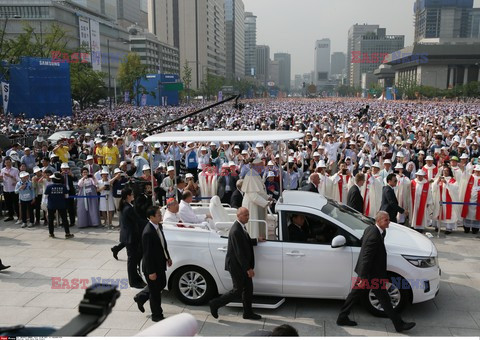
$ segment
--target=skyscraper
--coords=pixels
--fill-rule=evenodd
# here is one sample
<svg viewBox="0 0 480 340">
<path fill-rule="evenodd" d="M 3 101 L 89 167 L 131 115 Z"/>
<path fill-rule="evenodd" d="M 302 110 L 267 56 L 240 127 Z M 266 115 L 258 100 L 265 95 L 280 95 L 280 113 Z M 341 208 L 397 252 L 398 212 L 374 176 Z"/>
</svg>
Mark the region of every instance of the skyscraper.
<svg viewBox="0 0 480 340">
<path fill-rule="evenodd" d="M 117 20 L 118 24 L 125 28 L 133 25 L 137 25 L 143 28 L 148 28 L 148 18 L 147 11 L 142 9 L 141 2 L 137 1 L 121 0 L 117 0 Z"/>
<path fill-rule="evenodd" d="M 404 47 L 404 35 L 386 35 L 386 28 L 379 28 L 371 32 L 362 35 L 355 40 L 354 48 L 353 51 L 358 51 L 359 60 L 354 60 L 355 62 L 351 63 L 351 72 L 350 85 L 356 87 L 361 86 L 362 73 L 371 74 L 383 61 L 382 56 L 399 50 Z"/>
<path fill-rule="evenodd" d="M 291 85 L 291 55 L 288 53 L 274 53 L 274 60 L 279 62 L 279 80 L 278 85 L 281 90 L 289 92 Z"/>
<path fill-rule="evenodd" d="M 371 25 L 365 24 L 361 25 L 355 24 L 349 29 L 348 34 L 348 42 L 346 60 L 347 82 L 350 86 L 353 86 L 352 77 L 353 79 L 352 70 L 352 62 L 351 64 L 352 57 L 352 53 L 355 49 L 355 40 L 362 35 L 368 32 L 372 32 L 380 26 L 378 25 Z"/>
<path fill-rule="evenodd" d="M 175 42 L 175 32 L 178 38 L 178 0 L 148 0 L 148 30 L 152 33 L 162 42 L 174 46 L 178 48 L 179 46 L 178 40 Z M 173 25 L 175 21 L 176 25 Z M 174 30 L 176 27 L 176 33 Z M 174 9 L 176 9 L 175 14 Z"/>
<path fill-rule="evenodd" d="M 225 0 L 225 25 L 226 33 L 225 31 L 226 39 L 226 73 L 228 78 L 243 78 L 245 70 L 245 18 L 244 5 L 242 0 Z"/>
<path fill-rule="evenodd" d="M 247 76 L 254 76 L 256 73 L 256 19 L 257 17 L 250 12 L 245 12 L 245 21 L 244 19 L 245 27 L 245 46 L 244 50 L 245 56 L 245 70 L 244 74 Z"/>
<path fill-rule="evenodd" d="M 73 0 L 71 1 L 87 8 L 96 12 L 107 16 L 114 20 L 118 19 L 117 18 L 117 0 L 101 0 L 97 1 L 79 0 Z"/>
<path fill-rule="evenodd" d="M 474 0 L 417 0 L 414 5 L 415 25 L 415 43 L 425 38 L 467 38 L 471 36 L 471 18 Z"/>
<path fill-rule="evenodd" d="M 331 51 L 330 39 L 325 39 L 317 40 L 315 44 L 314 65 L 314 76 L 313 83 L 318 86 L 326 85 L 329 79 L 330 69 L 330 49 Z"/>
<path fill-rule="evenodd" d="M 345 53 L 341 52 L 333 52 L 331 56 L 331 75 L 342 75 L 345 71 L 346 62 L 346 58 Z"/>
<path fill-rule="evenodd" d="M 270 50 L 269 46 L 265 45 L 256 45 L 256 70 L 257 80 L 266 86 L 269 80 L 269 70 L 270 54 Z"/>
</svg>

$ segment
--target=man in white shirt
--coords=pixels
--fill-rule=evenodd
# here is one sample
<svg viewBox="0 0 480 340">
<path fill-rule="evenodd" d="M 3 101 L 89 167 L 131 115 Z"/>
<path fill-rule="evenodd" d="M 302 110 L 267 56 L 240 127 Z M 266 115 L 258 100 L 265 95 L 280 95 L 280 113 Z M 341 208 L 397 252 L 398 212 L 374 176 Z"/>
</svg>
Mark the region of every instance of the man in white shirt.
<svg viewBox="0 0 480 340">
<path fill-rule="evenodd" d="M 186 223 L 198 224 L 202 224 L 203 226 L 207 226 L 212 220 L 212 216 L 209 214 L 195 214 L 195 213 L 190 205 L 193 199 L 193 194 L 189 190 L 185 190 L 182 196 L 182 200 L 179 206 L 179 212 L 178 214 L 181 220 Z"/>
<path fill-rule="evenodd" d="M 176 224 L 179 227 L 184 227 L 186 226 L 181 223 L 183 222 L 180 216 L 179 211 L 179 205 L 176 199 L 172 197 L 167 200 L 167 209 L 165 213 L 163 218 L 163 222 L 165 225 L 169 225 L 171 226 Z"/>
</svg>

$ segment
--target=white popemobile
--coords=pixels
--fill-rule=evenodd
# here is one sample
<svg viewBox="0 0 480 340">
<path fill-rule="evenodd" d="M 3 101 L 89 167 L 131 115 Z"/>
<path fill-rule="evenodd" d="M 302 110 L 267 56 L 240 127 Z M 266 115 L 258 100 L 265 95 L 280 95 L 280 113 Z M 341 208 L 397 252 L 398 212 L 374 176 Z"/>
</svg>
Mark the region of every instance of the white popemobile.
<svg viewBox="0 0 480 340">
<path fill-rule="evenodd" d="M 268 216 L 266 221 L 261 221 L 267 228 L 267 240 L 255 247 L 255 265 L 254 292 L 255 296 L 316 298 L 323 299 L 345 299 L 350 291 L 355 274 L 354 269 L 359 253 L 364 230 L 375 222 L 350 208 L 316 193 L 301 191 L 284 191 L 275 208 L 277 214 Z M 229 291 L 232 287 L 230 274 L 224 269 L 229 229 L 235 219 L 236 210 L 222 205 L 218 197 L 213 197 L 208 205 L 200 204 L 193 209 L 199 214 L 208 212 L 212 215 L 214 228 L 206 229 L 202 226 L 191 228 L 181 228 L 164 223 L 164 229 L 173 263 L 167 272 L 168 289 L 173 290 L 177 297 L 186 304 L 197 305 L 205 304 L 216 295 Z M 411 229 L 395 223 L 390 223 L 385 240 L 387 255 L 387 269 L 391 278 L 388 290 L 394 308 L 399 309 L 410 303 L 419 303 L 433 299 L 439 291 L 440 275 L 436 247 L 427 237 Z M 198 132 L 169 132 L 148 137 L 144 142 L 217 141 L 245 142 L 258 141 L 285 141 L 303 137 L 302 133 L 287 131 L 202 131 Z M 311 237 L 307 243 L 289 242 L 288 227 L 294 214 L 302 214 L 311 233 Z M 366 289 L 364 303 L 371 314 L 382 315 L 383 311 L 378 301 L 372 293 Z"/>
</svg>

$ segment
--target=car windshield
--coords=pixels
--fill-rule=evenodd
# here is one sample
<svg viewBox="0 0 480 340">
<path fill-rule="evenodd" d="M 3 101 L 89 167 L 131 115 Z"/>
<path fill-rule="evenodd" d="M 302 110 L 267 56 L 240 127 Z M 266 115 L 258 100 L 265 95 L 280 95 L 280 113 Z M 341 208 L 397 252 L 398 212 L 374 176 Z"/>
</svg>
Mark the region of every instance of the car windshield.
<svg viewBox="0 0 480 340">
<path fill-rule="evenodd" d="M 363 235 L 364 230 L 375 223 L 373 219 L 365 216 L 361 214 L 355 210 L 345 205 L 342 205 L 335 201 L 327 198 L 327 203 L 321 210 L 322 212 L 347 226 L 354 230 L 359 232 L 360 236 Z"/>
</svg>

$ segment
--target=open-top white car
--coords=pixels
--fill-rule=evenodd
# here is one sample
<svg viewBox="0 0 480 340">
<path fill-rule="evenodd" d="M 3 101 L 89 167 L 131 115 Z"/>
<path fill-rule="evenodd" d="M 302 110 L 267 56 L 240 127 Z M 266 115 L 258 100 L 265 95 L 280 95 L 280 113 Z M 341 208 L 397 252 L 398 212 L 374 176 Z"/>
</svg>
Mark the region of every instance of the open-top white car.
<svg viewBox="0 0 480 340">
<path fill-rule="evenodd" d="M 345 299 L 349 293 L 355 276 L 354 269 L 359 254 L 363 232 L 374 221 L 345 206 L 315 193 L 299 191 L 285 191 L 281 202 L 277 203 L 278 225 L 271 229 L 267 241 L 254 247 L 255 261 L 254 294 L 264 296 L 292 297 L 334 299 Z M 173 290 L 178 298 L 185 303 L 195 305 L 206 304 L 212 297 L 232 289 L 231 275 L 225 270 L 225 256 L 227 248 L 228 228 L 233 222 L 214 221 L 219 227 L 212 230 L 199 228 L 180 228 L 165 224 L 165 234 L 174 265 L 167 271 L 168 289 Z M 417 303 L 433 299 L 439 290 L 440 273 L 435 246 L 427 237 L 409 228 L 391 222 L 385 240 L 387 252 L 387 268 L 391 278 L 388 290 L 394 307 L 400 309 L 409 303 Z M 294 213 L 305 215 L 307 225 L 314 237 L 306 243 L 289 242 L 288 226 Z M 382 314 L 381 306 L 373 294 L 366 290 L 365 301 L 367 308 L 374 314 Z M 229 215 L 233 218 L 236 210 L 215 205 L 211 209 L 225 209 L 220 213 L 211 210 L 213 216 Z M 205 212 L 206 207 L 195 207 L 198 213 Z"/>
</svg>

